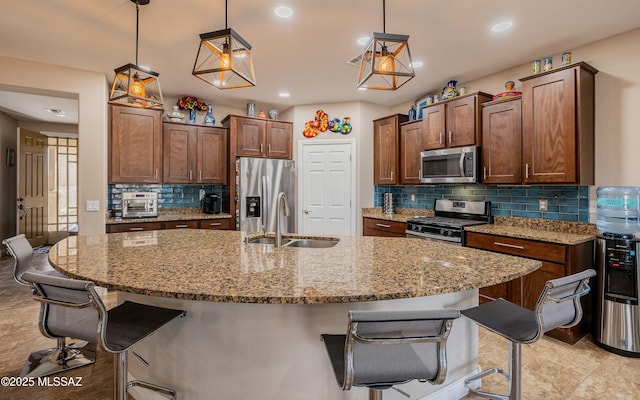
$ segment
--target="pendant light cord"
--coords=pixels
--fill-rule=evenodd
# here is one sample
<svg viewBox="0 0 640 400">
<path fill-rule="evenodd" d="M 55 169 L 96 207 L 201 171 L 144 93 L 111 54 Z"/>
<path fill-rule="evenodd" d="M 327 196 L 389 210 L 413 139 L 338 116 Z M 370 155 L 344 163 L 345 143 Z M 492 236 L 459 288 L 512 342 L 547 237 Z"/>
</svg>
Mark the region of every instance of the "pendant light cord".
<svg viewBox="0 0 640 400">
<path fill-rule="evenodd" d="M 136 66 L 138 66 L 138 47 L 139 27 L 139 7 L 138 0 L 136 0 L 136 47 L 136 56 L 135 58 L 136 62 Z"/>
<path fill-rule="evenodd" d="M 228 0 L 225 0 L 225 29 L 228 29 Z"/>
<path fill-rule="evenodd" d="M 383 33 L 386 33 L 386 2 L 387 1 L 383 0 Z"/>
</svg>

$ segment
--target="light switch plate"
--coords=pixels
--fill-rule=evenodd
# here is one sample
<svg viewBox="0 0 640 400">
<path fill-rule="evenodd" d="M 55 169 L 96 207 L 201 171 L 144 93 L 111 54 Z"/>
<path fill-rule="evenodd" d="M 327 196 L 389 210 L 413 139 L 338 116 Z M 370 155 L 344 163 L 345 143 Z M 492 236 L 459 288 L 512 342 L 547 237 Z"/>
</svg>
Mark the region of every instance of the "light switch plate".
<svg viewBox="0 0 640 400">
<path fill-rule="evenodd" d="M 86 203 L 86 211 L 88 212 L 92 212 L 99 211 L 99 200 L 87 200 Z"/>
<path fill-rule="evenodd" d="M 547 211 L 548 207 L 548 203 L 546 199 L 539 199 L 539 210 L 542 211 Z"/>
</svg>

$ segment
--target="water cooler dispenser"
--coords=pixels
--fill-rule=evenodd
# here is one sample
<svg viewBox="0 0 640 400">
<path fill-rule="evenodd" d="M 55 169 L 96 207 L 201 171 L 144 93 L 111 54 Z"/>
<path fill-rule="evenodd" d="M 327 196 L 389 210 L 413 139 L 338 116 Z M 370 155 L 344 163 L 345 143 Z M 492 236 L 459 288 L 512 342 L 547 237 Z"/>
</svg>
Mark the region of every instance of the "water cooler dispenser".
<svg viewBox="0 0 640 400">
<path fill-rule="evenodd" d="M 598 235 L 596 243 L 596 260 L 597 275 L 594 338 L 599 345 L 612 352 L 625 356 L 640 357 L 640 310 L 639 299 L 640 275 L 638 271 L 640 248 L 640 240 L 636 235 L 640 230 L 639 218 L 640 212 L 640 187 L 600 187 L 597 192 L 597 227 L 602 232 Z"/>
</svg>

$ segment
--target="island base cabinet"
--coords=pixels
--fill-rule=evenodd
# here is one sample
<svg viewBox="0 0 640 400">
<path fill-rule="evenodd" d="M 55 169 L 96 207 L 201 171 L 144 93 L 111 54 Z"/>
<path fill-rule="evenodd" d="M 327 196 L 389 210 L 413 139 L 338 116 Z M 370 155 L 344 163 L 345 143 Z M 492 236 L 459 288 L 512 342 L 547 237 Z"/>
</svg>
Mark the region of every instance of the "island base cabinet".
<svg viewBox="0 0 640 400">
<path fill-rule="evenodd" d="M 524 257 L 542 261 L 542 267 L 532 273 L 508 282 L 479 289 L 479 303 L 485 303 L 498 298 L 502 298 L 531 310 L 534 310 L 537 301 L 547 281 L 576 273 L 586 269 L 593 268 L 594 240 L 576 245 L 568 245 L 469 232 L 467 233 L 465 246 Z M 573 344 L 590 331 L 592 312 L 592 301 L 593 293 L 582 297 L 583 318 L 579 324 L 571 328 L 558 328 L 546 333 L 549 336 L 567 343 Z"/>
<path fill-rule="evenodd" d="M 118 302 L 128 301 L 188 311 L 186 317 L 178 318 L 134 346 L 134 350 L 148 361 L 149 368 L 138 361 L 129 363 L 129 371 L 134 379 L 161 383 L 176 390 L 179 399 L 333 400 L 367 400 L 368 388 L 354 387 L 345 393 L 338 387 L 320 334 L 346 334 L 348 310 L 408 310 L 465 309 L 477 305 L 477 289 L 468 291 L 405 299 L 344 303 L 306 304 L 260 304 L 198 301 L 149 296 L 118 291 Z M 464 380 L 476 372 L 478 348 L 478 327 L 470 320 L 462 317 L 455 320 L 447 344 L 447 381 L 440 386 L 413 381 L 401 386 L 402 390 L 410 395 L 409 399 L 436 398 L 460 398 L 465 395 Z M 409 398 L 398 392 L 389 390 L 384 393 L 385 400 L 405 400 Z M 139 400 L 148 398 L 140 390 L 141 396 L 132 388 L 130 393 Z M 247 284 L 251 286 L 252 273 L 265 272 L 248 270 Z"/>
</svg>

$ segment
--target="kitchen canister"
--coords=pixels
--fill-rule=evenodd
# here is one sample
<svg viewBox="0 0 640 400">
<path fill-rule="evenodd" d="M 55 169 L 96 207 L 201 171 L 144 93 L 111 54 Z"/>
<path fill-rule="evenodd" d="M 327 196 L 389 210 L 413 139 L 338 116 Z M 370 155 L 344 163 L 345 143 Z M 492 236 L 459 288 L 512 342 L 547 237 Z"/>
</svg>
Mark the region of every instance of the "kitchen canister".
<svg viewBox="0 0 640 400">
<path fill-rule="evenodd" d="M 633 234 L 640 231 L 640 187 L 624 186 L 611 186 L 609 187 L 599 187 L 596 192 L 597 194 L 597 217 L 596 224 L 598 229 L 605 233 L 620 234 Z"/>
<path fill-rule="evenodd" d="M 393 193 L 384 193 L 383 196 L 383 210 L 384 214 L 389 215 L 395 214 L 394 213 L 394 197 Z"/>
</svg>

